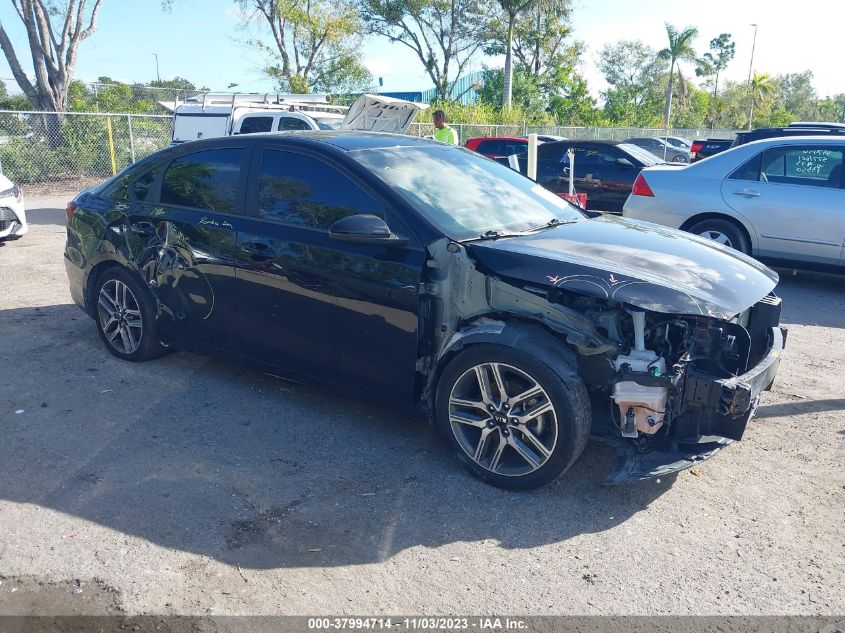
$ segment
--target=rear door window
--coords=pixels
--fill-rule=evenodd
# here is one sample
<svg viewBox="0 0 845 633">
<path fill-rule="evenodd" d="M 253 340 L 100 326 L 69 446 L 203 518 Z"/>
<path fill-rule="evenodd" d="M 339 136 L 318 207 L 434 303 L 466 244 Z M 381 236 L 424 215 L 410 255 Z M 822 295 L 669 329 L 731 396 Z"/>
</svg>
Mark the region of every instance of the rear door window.
<svg viewBox="0 0 845 633">
<path fill-rule="evenodd" d="M 748 161 L 731 174 L 731 179 L 817 187 L 841 188 L 842 183 L 843 155 L 845 151 L 840 147 L 817 147 L 787 146 L 767 149 Z"/>
<path fill-rule="evenodd" d="M 843 151 L 839 148 L 809 147 L 787 147 L 770 149 L 763 152 L 760 180 L 790 184 L 796 184 L 809 186 L 834 187 L 838 188 L 840 184 L 843 159 Z"/>
<path fill-rule="evenodd" d="M 202 151 L 179 157 L 172 162 L 165 173 L 162 181 L 160 203 L 227 213 L 232 213 L 238 208 L 237 199 L 239 180 L 243 162 L 247 151 L 239 148 L 227 148 Z"/>
</svg>

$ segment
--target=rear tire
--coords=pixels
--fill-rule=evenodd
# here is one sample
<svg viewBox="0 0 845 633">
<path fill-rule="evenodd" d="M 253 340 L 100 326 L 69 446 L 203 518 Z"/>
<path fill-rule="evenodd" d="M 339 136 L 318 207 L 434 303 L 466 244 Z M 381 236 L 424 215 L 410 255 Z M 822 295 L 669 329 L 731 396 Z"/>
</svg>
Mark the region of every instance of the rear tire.
<svg viewBox="0 0 845 633">
<path fill-rule="evenodd" d="M 737 224 L 730 220 L 718 218 L 710 218 L 698 222 L 685 229 L 689 232 L 712 240 L 739 251 L 746 254 L 750 254 L 750 245 L 743 229 Z"/>
<path fill-rule="evenodd" d="M 437 388 L 435 416 L 438 427 L 464 465 L 472 474 L 497 487 L 513 490 L 529 490 L 545 485 L 562 475 L 574 462 L 585 448 L 589 435 L 591 416 L 587 393 L 575 370 L 563 376 L 533 356 L 517 349 L 491 344 L 477 344 L 459 353 L 443 370 Z"/>
<path fill-rule="evenodd" d="M 146 361 L 162 355 L 168 350 L 162 346 L 157 330 L 156 321 L 155 302 L 151 294 L 136 275 L 121 267 L 112 267 L 103 272 L 97 281 L 94 298 L 94 313 L 96 325 L 101 338 L 109 351 L 118 358 L 134 362 Z"/>
</svg>

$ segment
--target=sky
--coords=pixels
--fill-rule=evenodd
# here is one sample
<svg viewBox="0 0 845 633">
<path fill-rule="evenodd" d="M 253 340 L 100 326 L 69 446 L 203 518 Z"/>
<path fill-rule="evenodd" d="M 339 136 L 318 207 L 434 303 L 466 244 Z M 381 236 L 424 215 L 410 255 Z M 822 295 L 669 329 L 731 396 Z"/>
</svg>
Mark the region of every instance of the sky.
<svg viewBox="0 0 845 633">
<path fill-rule="evenodd" d="M 697 25 L 700 34 L 694 45 L 699 53 L 705 52 L 711 39 L 723 32 L 731 33 L 736 44 L 736 57 L 722 76 L 727 79 L 744 81 L 748 75 L 754 29 L 750 24 L 758 23 L 753 69 L 773 75 L 810 69 L 814 74 L 816 91 L 822 96 L 845 93 L 845 79 L 841 59 L 842 22 L 845 17 L 845 0 L 818 0 L 812 4 L 812 11 L 802 12 L 797 4 L 774 0 L 573 0 L 573 37 L 587 44 L 581 70 L 594 96 L 606 87 L 595 63 L 602 45 L 624 39 L 640 39 L 656 49 L 665 47 L 665 21 L 679 27 Z M 80 46 L 76 78 L 91 82 L 104 75 L 120 81 L 144 83 L 156 78 L 156 53 L 162 80 L 180 76 L 216 91 L 225 91 L 230 83 L 238 84 L 236 90 L 246 92 L 275 91 L 274 83 L 261 75 L 262 57 L 242 42 L 251 35 L 242 28 L 241 18 L 233 0 L 177 0 L 169 13 L 162 12 L 159 0 L 104 0 L 97 31 Z M 383 78 L 383 91 L 425 90 L 432 85 L 412 51 L 403 45 L 374 37 L 367 38 L 363 50 L 364 62 L 374 76 Z M 24 30 L 9 2 L 3 2 L 0 18 L 27 70 L 32 66 L 23 62 L 28 55 Z M 0 55 L 0 75 L 12 93 L 19 92 L 4 57 Z M 480 57 L 473 62 L 471 70 L 502 66 L 503 59 Z"/>
</svg>

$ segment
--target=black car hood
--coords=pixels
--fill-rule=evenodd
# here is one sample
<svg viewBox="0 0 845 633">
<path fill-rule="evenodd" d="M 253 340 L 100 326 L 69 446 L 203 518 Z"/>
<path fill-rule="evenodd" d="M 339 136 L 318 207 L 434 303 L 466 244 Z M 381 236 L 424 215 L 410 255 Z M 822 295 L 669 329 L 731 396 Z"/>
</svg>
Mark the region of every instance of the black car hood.
<svg viewBox="0 0 845 633">
<path fill-rule="evenodd" d="M 602 217 L 590 220 L 585 219 L 526 235 L 467 243 L 470 251 L 482 266 L 494 274 L 531 285 L 552 286 L 582 294 L 620 302 L 657 312 L 692 315 L 704 315 L 728 320 L 752 305 L 771 292 L 779 280 L 776 273 L 755 260 L 736 251 L 687 233 L 648 223 L 618 218 Z"/>
</svg>

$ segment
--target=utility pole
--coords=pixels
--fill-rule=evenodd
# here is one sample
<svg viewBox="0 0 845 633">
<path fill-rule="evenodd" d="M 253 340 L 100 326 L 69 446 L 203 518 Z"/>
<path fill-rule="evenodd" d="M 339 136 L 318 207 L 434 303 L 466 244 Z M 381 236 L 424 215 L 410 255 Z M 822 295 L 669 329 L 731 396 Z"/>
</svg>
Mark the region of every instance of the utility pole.
<svg viewBox="0 0 845 633">
<path fill-rule="evenodd" d="M 754 33 L 752 47 L 751 58 L 749 68 L 748 79 L 747 86 L 748 84 L 749 97 L 750 101 L 748 123 L 748 130 L 751 130 L 754 104 L 754 96 L 751 87 L 752 72 L 753 66 L 754 54 L 756 46 L 756 38 L 758 26 L 757 24 L 751 24 L 754 28 Z"/>
<path fill-rule="evenodd" d="M 153 53 L 154 58 L 155 57 L 156 63 L 156 67 L 157 83 L 161 83 L 159 68 L 159 60 L 158 55 L 157 53 Z"/>
</svg>

